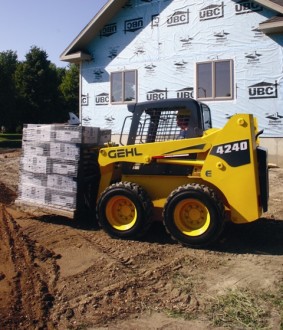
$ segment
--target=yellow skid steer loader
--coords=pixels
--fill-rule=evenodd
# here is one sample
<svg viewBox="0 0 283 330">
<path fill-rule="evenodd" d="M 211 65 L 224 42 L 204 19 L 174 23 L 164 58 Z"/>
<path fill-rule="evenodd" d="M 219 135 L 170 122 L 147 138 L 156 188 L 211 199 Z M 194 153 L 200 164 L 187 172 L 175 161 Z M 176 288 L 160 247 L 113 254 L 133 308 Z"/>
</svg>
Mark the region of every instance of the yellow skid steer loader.
<svg viewBox="0 0 283 330">
<path fill-rule="evenodd" d="M 219 237 L 225 221 L 231 221 L 238 224 L 256 221 L 268 207 L 268 176 L 267 151 L 260 146 L 257 120 L 250 114 L 237 114 L 231 117 L 223 128 L 212 128 L 210 108 L 206 105 L 193 99 L 168 99 L 166 100 L 131 104 L 127 107 L 131 114 L 125 119 L 122 131 L 130 124 L 127 143 L 118 145 L 110 143 L 98 151 L 98 166 L 100 174 L 96 195 L 96 213 L 99 224 L 112 237 L 128 239 L 137 238 L 145 233 L 153 220 L 161 220 L 171 236 L 181 244 L 192 247 L 203 247 L 213 242 Z"/>
</svg>

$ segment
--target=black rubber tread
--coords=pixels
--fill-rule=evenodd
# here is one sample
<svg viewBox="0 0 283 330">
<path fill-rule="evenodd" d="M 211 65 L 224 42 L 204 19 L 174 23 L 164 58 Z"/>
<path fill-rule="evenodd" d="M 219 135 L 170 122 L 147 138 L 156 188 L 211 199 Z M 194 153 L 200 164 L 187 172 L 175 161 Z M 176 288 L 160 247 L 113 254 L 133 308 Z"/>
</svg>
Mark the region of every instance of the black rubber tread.
<svg viewBox="0 0 283 330">
<path fill-rule="evenodd" d="M 175 240 L 183 245 L 195 248 L 202 248 L 207 246 L 211 244 L 217 240 L 223 231 L 225 215 L 225 211 L 223 203 L 214 190 L 205 185 L 200 184 L 196 183 L 193 183 L 180 186 L 170 193 L 164 206 L 163 211 L 163 223 L 167 231 L 174 241 Z M 195 191 L 199 192 L 208 198 L 213 205 L 214 205 L 215 211 L 217 217 L 216 222 L 217 220 L 216 226 L 211 235 L 204 235 L 204 237 L 192 237 L 183 235 L 177 228 L 174 224 L 174 226 L 179 233 L 177 235 L 170 230 L 166 222 L 166 214 L 168 206 L 174 197 L 178 195 L 183 192 L 189 192 L 191 191 L 195 192 Z"/>
<path fill-rule="evenodd" d="M 152 222 L 153 207 L 153 203 L 144 189 L 136 183 L 124 181 L 120 181 L 113 184 L 106 188 L 104 192 L 100 196 L 97 205 L 96 212 L 98 224 L 112 237 L 117 238 L 134 239 L 142 236 L 146 233 L 150 226 Z M 108 194 L 115 191 L 120 192 L 125 192 L 131 195 L 140 203 L 141 209 L 142 214 L 139 214 L 140 219 L 135 226 L 128 231 L 118 231 L 109 224 L 107 220 L 104 212 L 104 208 L 105 198 L 107 198 Z"/>
</svg>

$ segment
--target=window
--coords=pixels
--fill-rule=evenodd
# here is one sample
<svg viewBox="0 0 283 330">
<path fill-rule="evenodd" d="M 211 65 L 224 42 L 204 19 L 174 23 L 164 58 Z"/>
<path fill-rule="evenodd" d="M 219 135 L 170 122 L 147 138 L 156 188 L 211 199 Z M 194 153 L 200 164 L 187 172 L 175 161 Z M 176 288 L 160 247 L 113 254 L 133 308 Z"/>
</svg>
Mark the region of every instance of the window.
<svg viewBox="0 0 283 330">
<path fill-rule="evenodd" d="M 114 103 L 123 103 L 136 102 L 137 98 L 137 70 L 132 70 L 134 71 L 115 72 L 111 74 L 111 102 Z"/>
<path fill-rule="evenodd" d="M 223 100 L 228 99 L 233 99 L 233 60 L 222 60 L 220 61 L 215 61 L 209 62 L 197 63 L 197 89 L 196 93 L 198 99 L 215 100 L 219 99 Z"/>
<path fill-rule="evenodd" d="M 204 104 L 201 104 L 202 111 L 203 115 L 203 129 L 205 130 L 207 130 L 213 127 L 212 126 L 211 114 L 210 110 L 208 106 Z"/>
</svg>

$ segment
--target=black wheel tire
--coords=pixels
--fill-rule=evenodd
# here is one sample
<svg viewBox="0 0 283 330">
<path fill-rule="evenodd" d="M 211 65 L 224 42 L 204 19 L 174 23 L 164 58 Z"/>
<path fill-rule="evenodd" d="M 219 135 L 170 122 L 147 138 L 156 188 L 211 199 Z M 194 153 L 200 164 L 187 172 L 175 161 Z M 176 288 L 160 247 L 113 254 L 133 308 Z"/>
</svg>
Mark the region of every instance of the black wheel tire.
<svg viewBox="0 0 283 330">
<path fill-rule="evenodd" d="M 106 232 L 113 238 L 134 239 L 143 235 L 148 229 L 151 223 L 151 218 L 153 207 L 153 205 L 146 193 L 140 186 L 134 183 L 126 182 L 118 182 L 108 187 L 100 196 L 97 206 L 97 212 L 98 222 L 105 232 Z"/>
<path fill-rule="evenodd" d="M 179 187 L 170 194 L 165 204 L 163 212 L 163 221 L 166 229 L 173 239 L 188 247 L 201 248 L 207 246 L 216 240 L 222 232 L 224 221 L 224 208 L 222 203 L 213 190 L 204 185 L 196 184 L 188 184 Z"/>
</svg>

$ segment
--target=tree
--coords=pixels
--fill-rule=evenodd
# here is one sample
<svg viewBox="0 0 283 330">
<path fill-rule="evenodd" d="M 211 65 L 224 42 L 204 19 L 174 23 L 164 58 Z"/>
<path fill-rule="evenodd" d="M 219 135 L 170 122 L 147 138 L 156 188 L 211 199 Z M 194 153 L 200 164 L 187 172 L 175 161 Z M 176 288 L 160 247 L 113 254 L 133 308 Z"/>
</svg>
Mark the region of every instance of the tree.
<svg viewBox="0 0 283 330">
<path fill-rule="evenodd" d="M 59 76 L 56 68 L 48 59 L 47 53 L 34 45 L 26 55 L 26 60 L 18 65 L 16 73 L 16 84 L 18 92 L 22 100 L 22 109 L 26 123 L 43 123 L 64 122 L 67 118 L 67 112 L 62 105 L 62 101 L 58 87 L 60 85 Z"/>
<path fill-rule="evenodd" d="M 15 83 L 14 78 L 18 63 L 17 54 L 11 50 L 7 50 L 9 51 L 0 52 L 0 127 L 4 126 L 6 129 L 6 131 L 14 131 L 18 123 L 19 118 L 18 113 L 18 100 L 16 92 Z"/>
<path fill-rule="evenodd" d="M 22 127 L 23 123 L 60 123 L 67 122 L 69 117 L 68 112 L 79 113 L 79 71 L 77 66 L 72 64 L 66 68 L 58 68 L 48 60 L 47 52 L 33 45 L 26 55 L 25 60 L 19 63 L 16 52 L 10 51 L 0 52 L 0 128 L 5 125 L 6 131 L 14 132 Z"/>
<path fill-rule="evenodd" d="M 68 109 L 68 112 L 72 112 L 78 115 L 79 113 L 79 69 L 77 65 L 73 64 L 70 64 L 65 72 L 65 74 L 62 78 L 62 81 L 59 88 L 64 98 L 66 108 Z"/>
</svg>

